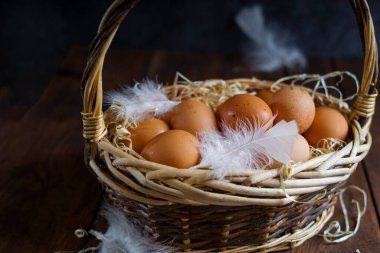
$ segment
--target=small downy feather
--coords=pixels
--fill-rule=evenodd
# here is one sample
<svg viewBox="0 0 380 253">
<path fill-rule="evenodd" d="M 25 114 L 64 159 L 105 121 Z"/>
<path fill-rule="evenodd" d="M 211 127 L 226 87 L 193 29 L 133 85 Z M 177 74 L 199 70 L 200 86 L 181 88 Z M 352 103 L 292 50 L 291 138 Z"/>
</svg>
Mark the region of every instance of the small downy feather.
<svg viewBox="0 0 380 253">
<path fill-rule="evenodd" d="M 146 80 L 133 86 L 135 87 L 126 87 L 119 91 L 112 91 L 107 94 L 106 99 L 106 104 L 114 104 L 117 112 L 117 117 L 130 119 L 133 121 L 139 122 L 149 117 L 158 116 L 173 109 L 180 102 L 170 101 L 164 93 L 159 89 L 162 87 L 155 82 L 150 80 Z"/>
<path fill-rule="evenodd" d="M 265 22 L 263 11 L 261 6 L 253 5 L 253 6 L 244 8 L 236 15 L 236 22 L 242 31 L 251 41 L 246 53 L 248 62 L 253 69 L 266 72 L 271 72 L 284 67 L 301 69 L 306 66 L 306 59 L 302 53 L 301 50 L 294 46 L 290 45 L 291 36 L 282 29 L 274 29 L 273 27 L 269 27 Z"/>
<path fill-rule="evenodd" d="M 131 224 L 128 220 L 120 210 L 115 207 L 109 205 L 105 205 L 102 215 L 106 218 L 109 226 L 107 230 L 104 234 L 100 232 L 96 231 L 90 231 L 97 239 L 101 241 L 99 248 L 99 253 L 169 253 L 173 249 L 167 246 L 161 246 L 147 239 L 147 235 L 142 234 L 140 229 L 139 231 L 132 223 Z"/>
<path fill-rule="evenodd" d="M 219 179 L 223 179 L 226 174 L 233 173 L 238 173 L 256 169 L 260 169 L 267 164 L 271 164 L 276 161 L 286 164 L 290 162 L 294 139 L 298 132 L 298 128 L 295 121 L 286 122 L 281 121 L 268 130 L 275 117 L 273 117 L 265 124 L 260 127 L 257 123 L 252 126 L 240 122 L 238 129 L 235 130 L 228 127 L 224 124 L 221 126 L 223 133 L 214 131 L 207 131 L 200 134 L 200 152 L 202 158 L 199 167 L 207 166 L 211 169 L 214 176 Z"/>
</svg>

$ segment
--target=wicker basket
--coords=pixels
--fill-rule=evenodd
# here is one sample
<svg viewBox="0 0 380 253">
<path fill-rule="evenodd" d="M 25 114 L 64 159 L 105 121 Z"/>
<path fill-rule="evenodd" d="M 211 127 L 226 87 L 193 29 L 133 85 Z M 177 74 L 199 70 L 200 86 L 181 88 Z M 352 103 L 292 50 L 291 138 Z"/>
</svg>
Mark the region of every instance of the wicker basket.
<svg viewBox="0 0 380 253">
<path fill-rule="evenodd" d="M 375 86 L 377 80 L 378 64 L 377 48 L 371 16 L 365 0 L 352 0 L 351 4 L 355 12 L 361 33 L 364 47 L 364 61 L 360 92 L 352 108 L 338 106 L 339 100 L 318 93 L 316 97 L 318 101 L 341 109 L 349 118 L 351 129 L 351 137 L 349 143 L 337 151 L 318 156 L 306 162 L 282 169 L 252 171 L 236 175 L 228 175 L 225 181 L 214 180 L 209 174 L 209 170 L 185 170 L 154 163 L 140 159 L 112 145 L 107 138 L 107 131 L 102 112 L 102 71 L 105 55 L 121 22 L 138 1 L 130 1 L 116 0 L 106 13 L 99 27 L 98 33 L 91 46 L 88 61 L 82 80 L 84 137 L 86 141 L 85 152 L 86 162 L 106 189 L 106 194 L 113 204 L 121 207 L 129 218 L 146 230 L 158 241 L 171 241 L 183 251 L 206 252 L 224 251 L 229 252 L 254 252 L 259 250 L 274 251 L 296 247 L 319 232 L 333 214 L 336 197 L 341 186 L 355 170 L 358 164 L 366 155 L 371 145 L 371 137 L 369 129 L 374 112 L 377 93 Z M 219 85 L 237 85 L 242 90 L 258 90 L 270 87 L 267 82 L 261 82 L 256 79 L 237 79 L 235 80 L 213 80 L 188 84 L 195 86 L 207 82 L 208 87 L 215 87 Z M 165 92 L 173 98 L 184 86 L 174 85 L 165 87 Z M 292 200 L 288 195 L 293 196 L 297 201 Z"/>
</svg>

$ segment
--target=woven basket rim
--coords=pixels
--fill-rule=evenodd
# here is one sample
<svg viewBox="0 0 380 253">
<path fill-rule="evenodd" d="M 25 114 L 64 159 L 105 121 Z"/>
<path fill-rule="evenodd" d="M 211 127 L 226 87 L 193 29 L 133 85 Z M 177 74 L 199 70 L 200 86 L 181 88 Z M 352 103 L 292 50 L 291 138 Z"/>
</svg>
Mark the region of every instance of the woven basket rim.
<svg viewBox="0 0 380 253">
<path fill-rule="evenodd" d="M 90 164 L 98 178 L 115 190 L 128 194 L 130 198 L 152 205 L 169 205 L 173 203 L 196 205 L 203 205 L 207 204 L 233 206 L 251 205 L 278 206 L 286 205 L 295 200 L 291 199 L 300 195 L 323 190 L 326 186 L 346 181 L 355 170 L 359 161 L 363 159 L 368 152 L 372 142 L 371 136 L 368 131 L 365 135 L 358 121 L 354 118 L 351 123 L 353 139 L 339 150 L 321 155 L 302 163 L 298 163 L 293 166 L 263 170 L 248 171 L 244 173 L 227 176 L 225 181 L 215 180 L 209 170 L 184 170 L 144 160 L 117 148 L 105 136 L 98 145 L 107 168 L 105 172 L 96 163 Z M 211 88 L 221 82 L 230 85 L 239 82 L 244 84 L 245 89 L 267 89 L 271 84 L 253 79 L 211 80 L 206 81 Z M 315 93 L 315 100 L 327 101 L 336 107 L 340 104 L 339 99 L 332 97 L 327 98 L 324 93 Z M 180 93 L 178 86 L 165 86 L 166 91 L 171 88 Z M 195 90 L 202 81 L 193 82 Z M 347 105 L 343 105 L 343 111 L 350 112 Z M 303 88 L 309 92 L 313 91 L 308 88 Z M 111 180 L 117 180 L 112 185 Z M 250 185 L 243 185 L 248 181 Z M 337 166 L 338 168 L 330 169 Z"/>
</svg>

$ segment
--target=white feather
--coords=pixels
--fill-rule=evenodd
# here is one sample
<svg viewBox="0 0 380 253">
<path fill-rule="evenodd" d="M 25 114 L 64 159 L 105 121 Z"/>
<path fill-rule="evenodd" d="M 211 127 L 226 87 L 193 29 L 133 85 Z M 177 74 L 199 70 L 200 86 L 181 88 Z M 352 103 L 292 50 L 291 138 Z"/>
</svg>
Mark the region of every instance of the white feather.
<svg viewBox="0 0 380 253">
<path fill-rule="evenodd" d="M 274 121 L 274 116 L 264 126 L 259 126 L 256 122 L 253 126 L 241 123 L 236 130 L 230 128 L 223 124 L 222 129 L 223 133 L 214 131 L 207 131 L 200 134 L 200 151 L 202 158 L 199 166 L 208 166 L 216 178 L 221 179 L 226 175 L 230 173 L 237 173 L 249 170 L 260 169 L 267 164 L 272 164 L 274 160 L 285 164 L 289 163 L 295 137 L 299 131 L 295 121 L 287 122 L 281 121 L 268 130 L 269 126 Z"/>
<path fill-rule="evenodd" d="M 290 45 L 291 36 L 282 29 L 280 30 L 271 28 L 265 24 L 265 20 L 261 6 L 253 6 L 244 8 L 236 15 L 236 22 L 242 31 L 254 44 L 250 45 L 250 49 L 246 52 L 247 60 L 251 67 L 255 70 L 267 72 L 271 72 L 280 69 L 287 66 L 289 69 L 296 68 L 300 69 L 306 67 L 306 58 L 298 48 Z"/>
<path fill-rule="evenodd" d="M 173 109 L 180 102 L 170 101 L 164 93 L 159 89 L 162 87 L 153 81 L 149 80 L 146 80 L 141 83 L 137 83 L 132 87 L 128 87 L 124 88 L 120 91 L 112 91 L 107 94 L 106 99 L 106 104 L 116 104 L 117 114 L 118 117 L 127 118 L 131 119 L 137 122 L 141 121 L 148 117 L 158 116 Z"/>
<path fill-rule="evenodd" d="M 167 253 L 171 252 L 169 247 L 165 246 L 161 246 L 147 239 L 148 234 L 143 234 L 131 223 L 128 220 L 123 213 L 123 212 L 116 208 L 108 205 L 103 209 L 103 215 L 106 219 L 109 226 L 107 230 L 104 234 L 100 232 L 96 231 L 92 231 L 92 233 L 97 239 L 101 241 L 99 248 L 99 253 Z"/>
</svg>

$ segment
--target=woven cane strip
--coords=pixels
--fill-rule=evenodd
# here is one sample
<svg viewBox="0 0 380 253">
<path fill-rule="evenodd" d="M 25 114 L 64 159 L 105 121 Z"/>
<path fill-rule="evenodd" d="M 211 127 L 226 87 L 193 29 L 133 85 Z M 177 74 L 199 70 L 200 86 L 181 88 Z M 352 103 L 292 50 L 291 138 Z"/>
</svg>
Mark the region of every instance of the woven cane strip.
<svg viewBox="0 0 380 253">
<path fill-rule="evenodd" d="M 146 196 L 151 196 L 155 200 L 159 199 L 177 203 L 183 203 L 187 201 L 200 204 L 247 205 L 286 205 L 291 201 L 287 196 L 294 196 L 319 191 L 329 185 L 345 181 L 355 170 L 357 165 L 366 155 L 372 142 L 371 135 L 361 136 L 362 129 L 357 120 L 353 120 L 351 125 L 352 129 L 352 140 L 340 150 L 316 157 L 304 163 L 296 164 L 284 170 L 278 169 L 255 171 L 249 171 L 235 175 L 226 175 L 226 181 L 216 181 L 207 169 L 193 170 L 183 170 L 142 160 L 118 149 L 108 142 L 104 141 L 99 143 L 99 148 L 105 154 L 108 168 L 112 173 L 112 178 L 116 179 L 123 183 L 124 187 L 132 188 L 137 192 Z M 252 89 L 255 85 L 261 83 L 256 80 L 252 81 L 240 80 L 246 84 Z M 99 178 L 106 177 L 102 170 L 97 170 Z M 333 98 L 329 103 L 334 105 L 340 102 Z M 324 94 L 316 94 L 322 102 Z M 224 83 L 232 84 L 237 82 L 228 80 Z M 281 175 L 285 180 L 281 182 Z M 176 87 L 178 92 L 181 88 Z"/>
<path fill-rule="evenodd" d="M 179 198 L 186 198 L 193 199 L 192 194 L 196 193 L 199 196 L 207 195 L 193 201 L 208 204 L 207 200 L 213 201 L 226 201 L 232 196 L 224 197 L 219 194 L 207 194 L 206 189 L 212 189 L 225 192 L 250 198 L 250 196 L 263 197 L 272 197 L 277 198 L 285 196 L 283 190 L 279 187 L 281 183 L 277 178 L 279 170 L 263 171 L 273 177 L 262 177 L 262 181 L 256 183 L 261 187 L 248 186 L 240 185 L 235 182 L 219 181 L 211 179 L 199 182 L 195 185 L 189 185 L 176 179 L 168 179 L 173 168 L 171 168 L 165 173 L 163 178 L 157 176 L 154 180 L 147 178 L 143 178 L 143 173 L 139 172 L 140 179 L 129 173 L 121 173 L 125 176 L 119 177 L 114 173 L 112 177 L 124 182 L 124 187 L 132 188 L 142 194 L 147 194 L 147 191 L 141 191 L 143 189 L 125 181 L 128 176 L 134 181 L 139 182 L 148 189 L 159 191 L 169 196 L 175 196 Z M 304 170 L 297 170 L 296 166 L 294 170 L 299 172 L 300 176 L 294 174 L 292 179 L 284 182 L 287 194 L 294 196 L 311 192 L 315 192 L 322 189 L 327 185 L 345 181 L 350 174 L 355 170 L 357 164 L 350 161 L 355 158 L 346 158 L 346 167 L 335 169 L 319 171 L 305 171 L 309 177 L 305 179 L 305 174 L 301 174 Z M 177 178 L 180 174 L 182 181 L 186 181 L 186 177 L 192 176 L 185 173 L 179 173 L 175 168 L 174 178 Z M 132 164 L 138 167 L 150 162 L 146 161 L 134 160 L 136 158 L 131 158 Z M 282 199 L 271 200 L 278 205 L 286 204 Z M 98 176 L 101 178 L 105 177 L 104 171 L 97 170 Z M 256 173 L 252 172 L 239 177 L 245 176 L 247 180 Z M 244 204 L 240 198 L 239 201 L 229 202 L 229 206 L 232 203 Z M 166 195 L 161 195 L 164 199 L 172 201 L 171 197 L 163 197 Z M 310 173 L 316 174 L 319 176 L 310 177 Z M 159 185 L 161 188 L 152 187 L 152 185 Z M 264 202 L 271 203 L 270 201 L 263 199 Z M 158 172 L 163 171 L 161 167 L 161 170 L 154 170 Z M 203 186 L 208 188 L 198 189 Z M 276 173 L 271 173 L 273 171 Z"/>
<path fill-rule="evenodd" d="M 374 94 L 359 94 L 355 103 L 352 108 L 353 113 L 351 114 L 354 115 L 358 115 L 362 117 L 368 118 L 373 116 L 375 112 L 377 94 L 377 90 Z"/>
<path fill-rule="evenodd" d="M 270 207 L 260 208 L 256 206 L 236 207 L 231 207 L 227 209 L 223 206 L 201 206 L 175 205 L 164 207 L 147 205 L 141 208 L 141 203 L 118 197 L 114 191 L 108 188 L 108 196 L 112 202 L 122 208 L 125 212 L 127 216 L 133 220 L 143 228 L 147 229 L 158 241 L 170 241 L 175 238 L 174 243 L 184 247 L 184 250 L 194 248 L 212 250 L 216 250 L 222 248 L 231 249 L 248 243 L 252 246 L 262 246 L 286 235 L 305 228 L 334 204 L 338 185 L 328 189 L 327 193 L 322 192 L 318 193 L 325 198 L 314 202 L 312 205 L 304 203 L 292 203 L 286 206 L 277 208 Z M 318 198 L 318 194 L 305 194 L 301 199 L 306 202 Z M 188 243 L 185 246 L 181 245 L 184 240 Z M 298 240 L 304 240 L 301 236 Z M 303 236 L 313 236 L 309 234 Z M 281 244 L 281 240 L 276 243 Z"/>
<path fill-rule="evenodd" d="M 98 143 L 106 134 L 107 132 L 104 123 L 103 116 L 102 114 L 98 116 L 94 117 L 91 113 L 82 113 L 83 119 L 83 137 L 86 139 L 90 140 L 90 142 L 94 142 Z"/>
</svg>

